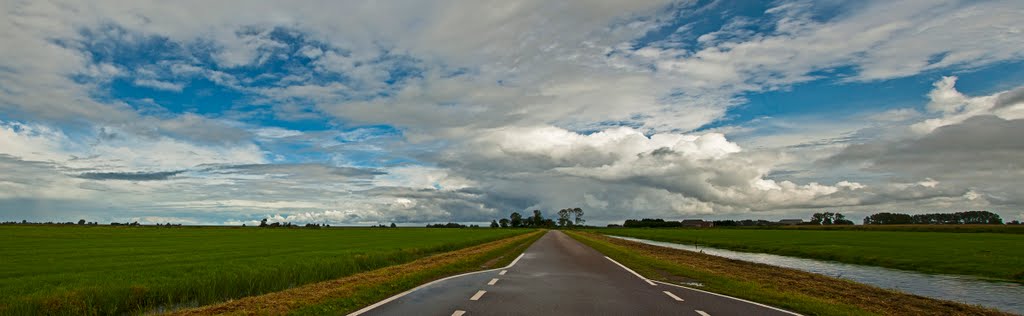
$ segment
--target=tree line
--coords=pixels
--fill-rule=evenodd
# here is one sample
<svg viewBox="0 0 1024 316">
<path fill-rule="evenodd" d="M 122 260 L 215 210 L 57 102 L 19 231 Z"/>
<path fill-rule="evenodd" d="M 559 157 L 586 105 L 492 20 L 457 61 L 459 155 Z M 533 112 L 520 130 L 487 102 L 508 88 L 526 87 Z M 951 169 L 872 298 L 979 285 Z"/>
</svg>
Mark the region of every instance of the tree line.
<svg viewBox="0 0 1024 316">
<path fill-rule="evenodd" d="M 917 214 L 913 215 L 901 213 L 882 212 L 873 214 L 864 218 L 863 224 L 867 225 L 883 225 L 906 224 L 1004 224 L 999 215 L 988 211 L 963 211 L 965 212 Z"/>
<path fill-rule="evenodd" d="M 541 210 L 533 210 L 531 214 L 524 215 L 516 211 L 511 213 L 509 217 L 491 221 L 489 228 L 553 228 L 560 227 L 565 228 L 585 225 L 584 211 L 579 207 L 562 209 L 557 212 L 557 219 L 546 218 Z M 448 223 L 446 224 L 428 224 L 427 228 L 475 228 L 479 226 L 471 225 L 468 226 L 457 223 Z"/>
</svg>

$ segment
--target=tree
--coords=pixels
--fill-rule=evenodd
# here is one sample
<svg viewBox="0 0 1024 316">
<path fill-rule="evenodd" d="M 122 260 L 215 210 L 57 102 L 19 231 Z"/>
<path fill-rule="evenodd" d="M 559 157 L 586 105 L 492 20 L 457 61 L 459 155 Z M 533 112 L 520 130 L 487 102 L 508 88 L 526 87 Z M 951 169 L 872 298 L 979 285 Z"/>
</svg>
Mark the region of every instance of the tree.
<svg viewBox="0 0 1024 316">
<path fill-rule="evenodd" d="M 533 225 L 531 226 L 542 226 L 544 223 L 544 218 L 540 210 L 533 210 L 533 215 L 531 219 L 533 219 L 531 221 Z"/>
<path fill-rule="evenodd" d="M 568 209 L 562 209 L 557 212 L 558 217 L 558 221 L 557 219 L 558 226 L 564 227 L 571 224 L 570 219 L 570 210 Z"/>
<path fill-rule="evenodd" d="M 510 221 L 511 227 L 515 228 L 522 227 L 523 225 L 523 220 L 522 215 L 517 212 L 513 212 L 510 216 Z"/>
<path fill-rule="evenodd" d="M 834 216 L 833 224 L 836 225 L 853 225 L 854 223 L 850 220 L 846 219 L 845 216 L 840 213 L 835 213 Z"/>
<path fill-rule="evenodd" d="M 268 225 L 268 220 L 267 218 L 263 218 L 260 223 L 259 227 L 267 227 Z"/>
<path fill-rule="evenodd" d="M 578 226 L 584 225 L 585 221 L 583 217 L 584 213 L 582 209 L 580 208 L 575 208 L 571 211 L 574 215 L 574 224 Z"/>
<path fill-rule="evenodd" d="M 505 228 L 509 227 L 509 222 L 511 222 L 507 219 L 503 218 L 499 220 L 499 223 L 501 228 Z"/>
<path fill-rule="evenodd" d="M 391 228 L 395 228 L 397 227 L 395 223 L 393 221 L 390 225 Z"/>
<path fill-rule="evenodd" d="M 85 225 L 86 223 L 87 222 L 83 219 L 81 219 L 78 221 L 78 225 Z"/>
<path fill-rule="evenodd" d="M 490 225 L 491 228 L 498 228 L 499 226 L 499 225 L 496 220 L 492 220 L 491 224 Z"/>
</svg>

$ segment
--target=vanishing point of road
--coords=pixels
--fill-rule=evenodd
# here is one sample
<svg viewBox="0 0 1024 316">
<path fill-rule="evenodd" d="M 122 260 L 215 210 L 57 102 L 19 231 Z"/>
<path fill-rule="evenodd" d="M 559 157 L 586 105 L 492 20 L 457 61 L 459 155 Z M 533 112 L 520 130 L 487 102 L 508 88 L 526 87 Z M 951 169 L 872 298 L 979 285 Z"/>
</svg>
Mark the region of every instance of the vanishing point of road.
<svg viewBox="0 0 1024 316">
<path fill-rule="evenodd" d="M 532 245 L 508 267 L 466 274 L 436 281 L 390 298 L 349 315 L 441 315 L 445 316 L 478 315 L 690 315 L 694 316 L 751 315 L 798 315 L 791 312 L 756 303 L 671 284 L 648 280 L 591 248 L 554 229 L 546 234 Z"/>
</svg>

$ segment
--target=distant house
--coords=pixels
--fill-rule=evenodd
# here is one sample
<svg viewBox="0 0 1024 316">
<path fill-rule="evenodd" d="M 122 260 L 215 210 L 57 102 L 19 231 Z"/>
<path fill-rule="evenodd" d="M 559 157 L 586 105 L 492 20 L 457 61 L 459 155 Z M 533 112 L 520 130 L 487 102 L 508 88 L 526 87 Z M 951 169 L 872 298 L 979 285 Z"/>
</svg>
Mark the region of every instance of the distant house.
<svg viewBox="0 0 1024 316">
<path fill-rule="evenodd" d="M 707 221 L 705 221 L 701 219 L 689 219 L 681 221 L 682 227 L 686 227 L 709 228 L 714 226 L 713 222 Z"/>
<path fill-rule="evenodd" d="M 798 225 L 803 223 L 805 222 L 801 219 L 783 219 L 778 222 L 778 223 L 784 225 Z"/>
</svg>

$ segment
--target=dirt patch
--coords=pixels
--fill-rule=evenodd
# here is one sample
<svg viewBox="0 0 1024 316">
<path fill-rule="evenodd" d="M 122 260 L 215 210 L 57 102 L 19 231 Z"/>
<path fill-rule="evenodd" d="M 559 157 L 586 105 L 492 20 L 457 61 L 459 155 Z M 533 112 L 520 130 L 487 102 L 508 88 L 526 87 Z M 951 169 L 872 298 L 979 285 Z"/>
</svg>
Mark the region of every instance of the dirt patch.
<svg viewBox="0 0 1024 316">
<path fill-rule="evenodd" d="M 278 315 L 285 314 L 294 309 L 323 302 L 327 300 L 350 296 L 364 288 L 386 284 L 395 279 L 407 274 L 457 263 L 528 239 L 542 232 L 534 232 L 463 249 L 423 258 L 412 262 L 357 274 L 338 279 L 311 284 L 278 292 L 265 294 L 192 309 L 173 312 L 167 315 L 219 315 L 223 314 L 242 315 Z M 500 259 L 487 261 L 487 264 L 496 264 Z"/>
<path fill-rule="evenodd" d="M 954 302 L 938 300 L 875 287 L 846 280 L 791 269 L 717 257 L 700 253 L 650 245 L 585 232 L 586 237 L 623 247 L 640 255 L 684 266 L 700 272 L 753 282 L 771 291 L 795 293 L 833 303 L 852 305 L 876 313 L 887 315 L 1013 315 L 991 309 Z M 673 275 L 667 271 L 659 271 L 657 279 L 673 283 L 697 281 L 679 280 L 688 278 Z"/>
</svg>

